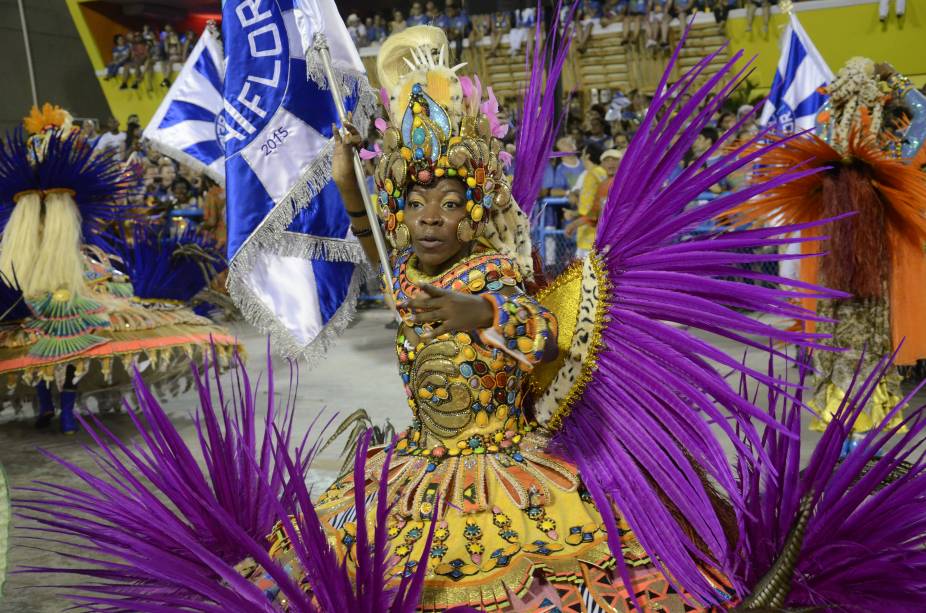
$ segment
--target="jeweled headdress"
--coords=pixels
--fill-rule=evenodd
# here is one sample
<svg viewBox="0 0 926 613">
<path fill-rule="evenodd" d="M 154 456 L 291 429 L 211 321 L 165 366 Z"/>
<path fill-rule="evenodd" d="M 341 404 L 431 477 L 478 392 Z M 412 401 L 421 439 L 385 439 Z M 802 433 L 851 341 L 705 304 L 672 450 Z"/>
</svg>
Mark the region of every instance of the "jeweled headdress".
<svg viewBox="0 0 926 613">
<path fill-rule="evenodd" d="M 525 215 L 513 204 L 509 181 L 505 174 L 504 149 L 499 137 L 504 136 L 507 126 L 500 126 L 495 114 L 499 108 L 489 87 L 488 100 L 483 101 L 479 79 L 456 75 L 462 64 L 451 68 L 447 61 L 447 38 L 441 29 L 420 25 L 394 35 L 384 42 L 378 60 L 377 69 L 390 121 L 385 125 L 378 123 L 383 132 L 383 154 L 375 169 L 376 198 L 388 237 L 396 249 L 405 249 L 409 243 L 409 232 L 403 221 L 407 190 L 414 184 L 429 185 L 445 177 L 458 177 L 466 186 L 468 218 L 457 230 L 461 240 L 468 241 L 482 235 L 500 251 L 516 259 L 523 273 L 530 274 L 530 247 Z"/>
</svg>

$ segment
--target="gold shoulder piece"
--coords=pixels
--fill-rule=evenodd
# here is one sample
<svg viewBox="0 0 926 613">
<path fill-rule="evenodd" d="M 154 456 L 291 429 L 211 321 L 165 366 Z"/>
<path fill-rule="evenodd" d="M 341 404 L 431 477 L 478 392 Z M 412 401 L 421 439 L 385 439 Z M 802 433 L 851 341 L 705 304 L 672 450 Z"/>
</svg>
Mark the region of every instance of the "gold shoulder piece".
<svg viewBox="0 0 926 613">
<path fill-rule="evenodd" d="M 584 391 L 597 367 L 597 359 L 601 344 L 601 337 L 610 296 L 610 287 L 603 267 L 596 253 L 592 252 L 585 260 L 572 265 L 538 294 L 537 300 L 557 317 L 559 355 L 554 361 L 537 366 L 532 373 L 531 385 L 535 396 L 536 419 L 552 430 L 559 429 Z"/>
</svg>

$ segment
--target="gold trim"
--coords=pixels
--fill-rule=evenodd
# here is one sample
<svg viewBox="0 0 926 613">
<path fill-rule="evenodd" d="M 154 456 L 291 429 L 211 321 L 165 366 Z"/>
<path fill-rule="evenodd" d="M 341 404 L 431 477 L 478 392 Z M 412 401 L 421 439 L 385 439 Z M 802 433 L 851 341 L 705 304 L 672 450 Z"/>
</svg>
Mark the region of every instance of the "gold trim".
<svg viewBox="0 0 926 613">
<path fill-rule="evenodd" d="M 593 250 L 588 254 L 587 259 L 598 285 L 599 294 L 594 315 L 594 323 L 587 352 L 580 371 L 565 398 L 554 411 L 545 424 L 550 431 L 555 431 L 561 428 L 565 419 L 570 415 L 574 405 L 580 398 L 591 381 L 598 366 L 597 359 L 603 344 L 601 338 L 612 296 L 612 287 L 604 267 L 597 252 Z M 562 274 L 549 286 L 537 294 L 537 299 L 542 302 L 543 297 L 571 280 L 570 269 Z M 571 266 L 584 266 L 586 261 L 581 261 Z"/>
</svg>

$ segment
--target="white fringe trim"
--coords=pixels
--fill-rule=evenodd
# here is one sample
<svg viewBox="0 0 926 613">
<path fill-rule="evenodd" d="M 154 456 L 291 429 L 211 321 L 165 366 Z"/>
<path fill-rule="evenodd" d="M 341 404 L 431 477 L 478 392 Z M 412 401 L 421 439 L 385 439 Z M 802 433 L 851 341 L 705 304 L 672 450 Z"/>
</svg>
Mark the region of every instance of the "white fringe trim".
<svg viewBox="0 0 926 613">
<path fill-rule="evenodd" d="M 269 334 L 274 351 L 286 357 L 301 357 L 311 365 L 326 352 L 338 335 L 346 328 L 354 313 L 362 275 L 359 268 L 355 269 L 345 301 L 314 339 L 306 344 L 296 338 L 277 315 L 258 299 L 246 281 L 256 261 L 262 253 L 300 257 L 304 259 L 363 263 L 365 259 L 360 244 L 354 240 L 314 237 L 286 231 L 294 219 L 330 181 L 334 142 L 328 142 L 317 159 L 304 170 L 301 177 L 244 242 L 230 263 L 227 286 L 230 296 L 246 320 L 265 334 Z M 366 128 L 376 107 L 376 96 L 363 73 L 339 70 L 336 66 L 335 71 L 344 92 L 357 92 L 359 99 L 354 111 L 354 124 Z M 321 64 L 315 60 L 309 64 L 309 78 L 318 81 Z"/>
<path fill-rule="evenodd" d="M 233 295 L 245 319 L 264 333 L 269 335 L 273 351 L 287 358 L 301 358 L 309 369 L 322 358 L 353 318 L 356 310 L 356 303 L 363 277 L 361 266 L 356 266 L 351 279 L 347 294 L 342 304 L 313 340 L 306 345 L 294 337 L 288 328 L 283 325 L 277 315 L 258 299 L 249 286 L 240 279 L 229 276 L 229 292 Z"/>
</svg>

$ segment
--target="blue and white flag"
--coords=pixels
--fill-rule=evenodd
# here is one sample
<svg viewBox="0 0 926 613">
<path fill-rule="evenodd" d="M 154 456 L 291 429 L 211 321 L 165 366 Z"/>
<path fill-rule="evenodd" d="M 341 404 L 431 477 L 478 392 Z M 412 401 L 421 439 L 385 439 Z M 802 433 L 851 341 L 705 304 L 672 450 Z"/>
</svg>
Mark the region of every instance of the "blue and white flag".
<svg viewBox="0 0 926 613">
<path fill-rule="evenodd" d="M 783 34 L 781 41 L 781 55 L 770 92 L 770 96 L 765 105 L 760 120 L 762 126 L 772 123 L 777 124 L 778 130 L 786 134 L 814 128 L 817 114 L 826 102 L 827 96 L 821 91 L 833 78 L 833 74 L 805 31 L 794 13 L 789 13 L 790 21 Z"/>
<path fill-rule="evenodd" d="M 270 334 L 276 349 L 286 355 L 316 356 L 348 322 L 363 273 L 353 263 L 363 261 L 362 249 L 351 233 L 338 190 L 331 180 L 332 126 L 339 118 L 327 84 L 311 78 L 306 58 L 312 56 L 311 44 L 317 32 L 326 33 L 342 93 L 350 94 L 345 103 L 359 126 L 366 126 L 376 98 L 367 81 L 362 64 L 332 0 L 224 0 L 222 28 L 225 53 L 224 104 L 217 126 L 224 142 L 229 254 L 228 292 L 249 321 Z"/>
<path fill-rule="evenodd" d="M 224 145 L 217 135 L 216 124 L 223 107 L 223 83 L 224 63 L 221 41 L 207 28 L 197 42 L 175 81 L 143 133 L 143 137 L 149 140 L 162 153 L 207 175 L 217 182 L 224 185 L 225 179 Z"/>
</svg>

